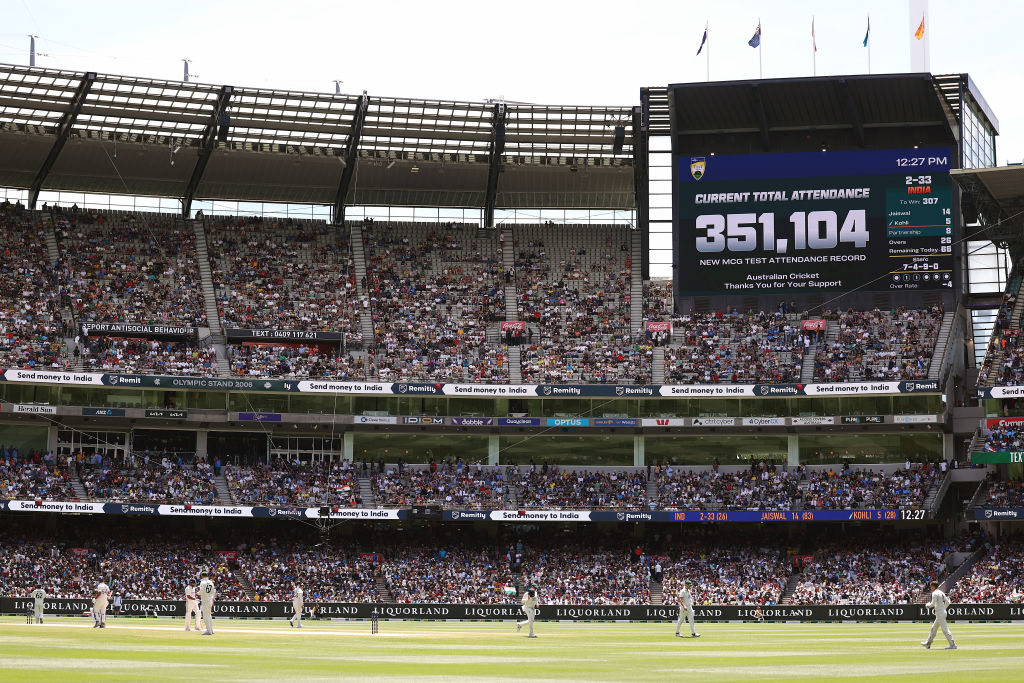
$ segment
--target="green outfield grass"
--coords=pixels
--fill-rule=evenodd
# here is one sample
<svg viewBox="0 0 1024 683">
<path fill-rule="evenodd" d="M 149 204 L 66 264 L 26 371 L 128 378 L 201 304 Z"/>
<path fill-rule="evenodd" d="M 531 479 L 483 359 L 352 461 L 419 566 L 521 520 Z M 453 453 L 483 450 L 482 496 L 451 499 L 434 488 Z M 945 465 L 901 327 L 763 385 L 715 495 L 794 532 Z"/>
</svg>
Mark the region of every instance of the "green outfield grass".
<svg viewBox="0 0 1024 683">
<path fill-rule="evenodd" d="M 509 623 L 382 622 L 379 635 L 371 635 L 367 622 L 309 622 L 300 632 L 283 621 L 216 620 L 217 633 L 212 638 L 183 630 L 183 620 L 109 619 L 107 629 L 91 629 L 91 619 L 51 617 L 45 625 L 31 626 L 13 618 L 0 618 L 0 681 L 185 681 L 189 682 L 386 680 L 675 681 L 728 681 L 862 679 L 913 681 L 1024 681 L 1024 624 L 952 624 L 959 651 L 925 650 L 918 644 L 927 634 L 926 624 L 702 624 L 700 639 L 674 637 L 672 624 L 574 624 L 537 622 L 538 639 L 529 640 Z"/>
</svg>

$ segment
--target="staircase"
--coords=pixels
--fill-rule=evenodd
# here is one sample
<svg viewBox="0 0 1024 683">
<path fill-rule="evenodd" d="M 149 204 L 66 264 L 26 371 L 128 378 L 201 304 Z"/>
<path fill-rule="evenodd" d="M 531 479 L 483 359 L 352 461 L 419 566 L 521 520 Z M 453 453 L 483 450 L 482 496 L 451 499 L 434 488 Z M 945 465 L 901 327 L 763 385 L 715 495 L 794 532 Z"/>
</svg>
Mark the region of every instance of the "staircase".
<svg viewBox="0 0 1024 683">
<path fill-rule="evenodd" d="M 940 373 L 943 368 L 955 316 L 955 314 L 947 312 L 943 317 L 936 341 L 933 354 L 929 368 L 928 379 L 933 380 L 941 380 Z"/>
<path fill-rule="evenodd" d="M 631 277 L 630 300 L 630 327 L 631 333 L 634 337 L 644 329 L 645 322 L 643 312 L 643 290 L 642 267 L 643 259 L 642 246 L 639 231 L 631 231 L 631 262 L 630 273 Z"/>
<path fill-rule="evenodd" d="M 84 486 L 80 480 L 76 477 L 71 477 L 71 482 L 76 498 L 83 500 L 87 500 L 88 496 L 87 492 Z"/>
<path fill-rule="evenodd" d="M 950 574 L 941 581 L 940 587 L 948 594 L 957 581 L 967 574 L 973 567 L 976 563 L 986 556 L 988 550 L 983 546 L 975 551 Z M 930 598 L 930 593 L 923 591 L 927 594 L 923 597 L 922 602 L 927 602 Z"/>
<path fill-rule="evenodd" d="M 665 348 L 662 346 L 653 348 L 651 365 L 652 375 L 652 384 L 664 384 L 666 375 L 665 370 Z"/>
<path fill-rule="evenodd" d="M 235 568 L 234 575 L 238 582 L 250 601 L 255 600 L 255 591 L 251 583 L 240 565 Z M 219 557 L 214 562 L 220 562 Z"/>
<path fill-rule="evenodd" d="M 818 345 L 812 344 L 806 348 L 801 367 L 800 382 L 804 384 L 812 383 L 814 379 L 815 361 Z"/>
<path fill-rule="evenodd" d="M 510 384 L 523 384 L 522 376 L 521 353 L 521 346 L 508 346 L 508 364 Z"/>
<path fill-rule="evenodd" d="M 234 504 L 234 498 L 230 491 L 230 489 L 225 475 L 223 473 L 214 477 L 215 484 L 217 493 L 216 494 L 218 502 L 223 505 Z"/>
<path fill-rule="evenodd" d="M 362 508 L 376 508 L 376 503 L 372 488 L 371 482 L 369 477 L 360 475 L 357 479 L 361 499 L 362 499 Z"/>
<path fill-rule="evenodd" d="M 511 228 L 501 229 L 502 266 L 505 273 L 514 272 L 514 235 Z M 505 317 L 507 321 L 519 321 L 519 316 L 516 278 L 514 277 L 504 287 L 505 309 Z"/>
<path fill-rule="evenodd" d="M 394 598 L 389 589 L 383 575 L 379 574 L 376 577 L 376 581 L 378 598 L 378 602 L 388 604 L 394 603 Z"/>
<path fill-rule="evenodd" d="M 935 517 L 947 491 L 951 483 L 953 470 L 949 469 L 941 480 L 936 484 L 931 487 L 926 495 L 923 506 L 930 513 L 931 519 Z"/>
<path fill-rule="evenodd" d="M 363 302 L 368 301 L 368 294 L 365 290 L 364 284 L 366 280 L 367 271 L 361 223 L 355 222 L 350 227 L 350 244 L 352 251 L 353 265 L 356 283 L 355 287 L 357 298 L 360 303 L 360 327 L 364 348 L 371 349 L 375 346 L 374 328 L 372 321 L 372 312 L 369 306 L 362 306 Z M 370 378 L 369 371 L 369 362 L 367 356 L 366 364 L 367 377 Z"/>
<path fill-rule="evenodd" d="M 657 582 L 651 579 L 649 583 L 650 603 L 652 605 L 664 605 L 663 586 L 662 582 Z"/>
<path fill-rule="evenodd" d="M 986 499 L 988 490 L 988 481 L 983 479 L 979 484 L 975 492 L 966 506 L 965 509 L 969 510 L 975 508 L 981 507 Z"/>
<path fill-rule="evenodd" d="M 230 366 L 227 355 L 226 342 L 220 321 L 207 241 L 205 230 L 204 219 L 192 221 L 192 229 L 195 236 L 195 244 L 201 284 L 208 327 L 210 332 L 209 340 L 215 351 L 217 375 L 223 377 L 230 376 Z"/>
<path fill-rule="evenodd" d="M 646 482 L 646 493 L 649 510 L 656 510 L 659 502 L 659 496 L 657 484 L 655 477 L 652 475 Z"/>
<path fill-rule="evenodd" d="M 798 572 L 794 572 L 788 579 L 786 587 L 784 588 L 779 600 L 779 605 L 788 605 L 793 604 L 793 596 L 798 585 L 802 577 L 802 573 Z"/>
<path fill-rule="evenodd" d="M 1007 291 L 1016 294 L 1014 306 L 1009 315 L 1008 322 L 1008 328 L 1019 328 L 1024 311 L 1024 298 L 1021 291 L 1024 280 L 1019 275 L 1015 275 L 1010 281 Z M 985 382 L 985 386 L 994 386 L 996 379 L 1000 376 L 1004 359 L 1004 352 L 1001 345 L 997 343 L 990 345 L 987 355 L 991 360 L 991 367 Z"/>
</svg>

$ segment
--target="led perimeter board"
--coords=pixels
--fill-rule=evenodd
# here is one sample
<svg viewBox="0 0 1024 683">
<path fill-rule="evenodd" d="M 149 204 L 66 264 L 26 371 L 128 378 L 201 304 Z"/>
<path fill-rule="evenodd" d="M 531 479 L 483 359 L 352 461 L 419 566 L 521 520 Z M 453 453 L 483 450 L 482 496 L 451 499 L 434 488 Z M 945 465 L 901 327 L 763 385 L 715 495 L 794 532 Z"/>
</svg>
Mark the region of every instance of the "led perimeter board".
<svg viewBox="0 0 1024 683">
<path fill-rule="evenodd" d="M 677 155 L 675 167 L 675 270 L 676 296 L 739 294 L 791 294 L 860 289 L 872 291 L 953 289 L 954 277 L 953 245 L 956 239 L 950 171 L 951 151 L 947 147 L 706 156 Z"/>
</svg>

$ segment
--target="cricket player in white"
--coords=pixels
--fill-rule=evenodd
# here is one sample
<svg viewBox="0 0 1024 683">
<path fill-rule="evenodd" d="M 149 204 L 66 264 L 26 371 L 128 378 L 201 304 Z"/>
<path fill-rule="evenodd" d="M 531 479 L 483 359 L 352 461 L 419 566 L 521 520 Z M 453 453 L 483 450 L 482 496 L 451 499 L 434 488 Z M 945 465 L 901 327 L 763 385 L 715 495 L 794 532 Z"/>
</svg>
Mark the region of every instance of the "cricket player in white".
<svg viewBox="0 0 1024 683">
<path fill-rule="evenodd" d="M 683 637 L 680 633 L 680 629 L 684 621 L 688 621 L 691 629 L 691 637 L 698 637 L 701 635 L 695 632 L 695 613 L 693 609 L 693 598 L 689 588 L 688 582 L 684 581 L 677 595 L 679 607 L 679 616 L 676 624 L 675 635 L 679 637 Z"/>
<path fill-rule="evenodd" d="M 537 611 L 538 601 L 537 602 L 536 591 L 532 588 L 528 588 L 523 596 L 521 609 L 527 617 L 525 621 L 517 622 L 517 631 L 521 629 L 524 624 L 529 626 L 529 638 L 535 638 L 533 627 Z"/>
<path fill-rule="evenodd" d="M 201 580 L 199 586 L 199 591 L 202 619 L 205 626 L 205 631 L 201 635 L 213 635 L 212 608 L 214 600 L 216 596 L 216 590 L 212 581 L 209 577 L 208 572 L 204 571 L 201 575 Z"/>
<path fill-rule="evenodd" d="M 30 593 L 34 603 L 34 619 L 35 623 L 39 624 L 43 623 L 43 616 L 44 602 L 46 595 L 45 591 L 41 586 Z"/>
<path fill-rule="evenodd" d="M 199 607 L 193 579 L 188 579 L 184 592 L 186 624 L 185 630 L 190 631 L 194 621 L 196 631 L 201 631 Z"/>
<path fill-rule="evenodd" d="M 293 617 L 289 619 L 290 626 L 302 628 L 303 594 L 303 590 L 299 583 L 294 583 L 292 590 L 292 604 L 294 612 Z"/>
<path fill-rule="evenodd" d="M 94 628 L 105 628 L 106 612 L 109 601 L 110 590 L 108 586 L 101 577 L 99 582 L 96 587 L 94 592 L 93 609 L 92 613 L 94 618 Z"/>
<path fill-rule="evenodd" d="M 944 592 L 940 590 L 938 581 L 933 581 L 929 583 L 932 590 L 931 600 L 926 606 L 934 610 L 935 618 L 933 623 L 927 640 L 922 642 L 921 645 L 929 650 L 938 630 L 940 626 L 943 633 L 948 642 L 948 646 L 944 649 L 955 650 L 957 648 L 952 635 L 948 628 L 946 621 L 946 614 L 950 601 Z"/>
</svg>

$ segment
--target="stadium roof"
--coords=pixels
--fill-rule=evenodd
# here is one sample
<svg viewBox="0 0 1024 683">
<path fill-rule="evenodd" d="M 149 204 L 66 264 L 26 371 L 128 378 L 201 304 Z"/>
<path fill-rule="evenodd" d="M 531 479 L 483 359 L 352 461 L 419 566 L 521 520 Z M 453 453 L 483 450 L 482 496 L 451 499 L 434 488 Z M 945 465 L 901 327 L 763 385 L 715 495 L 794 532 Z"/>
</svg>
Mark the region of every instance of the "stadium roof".
<svg viewBox="0 0 1024 683">
<path fill-rule="evenodd" d="M 976 169 L 955 169 L 950 174 L 967 193 L 961 203 L 966 207 L 965 213 L 970 210 L 969 202 L 973 202 L 983 231 L 984 238 L 1000 243 L 1010 244 L 1016 257 L 1024 251 L 1024 165 Z"/>
<path fill-rule="evenodd" d="M 7 65 L 0 65 L 0 185 L 27 189 L 251 201 L 333 204 L 340 200 L 345 204 L 483 207 L 487 201 L 491 168 L 501 171 L 491 202 L 498 208 L 633 208 L 634 190 L 631 107 L 579 107 L 490 102 L 460 102 L 298 92 L 231 87 Z M 616 143 L 616 127 L 625 127 L 627 134 Z M 491 162 L 496 140 L 500 154 Z"/>
</svg>

